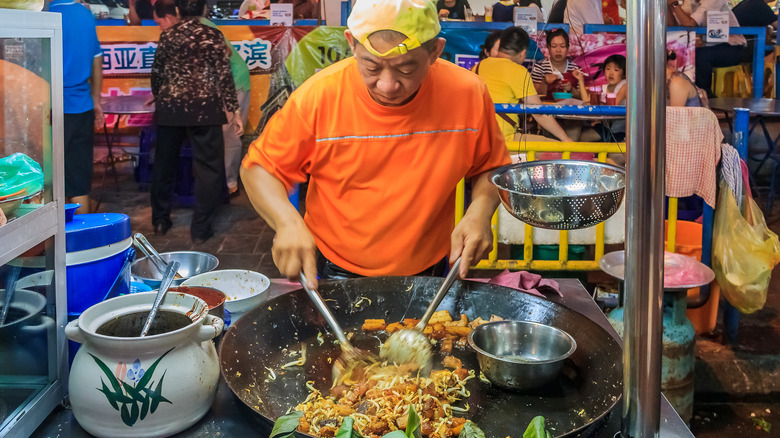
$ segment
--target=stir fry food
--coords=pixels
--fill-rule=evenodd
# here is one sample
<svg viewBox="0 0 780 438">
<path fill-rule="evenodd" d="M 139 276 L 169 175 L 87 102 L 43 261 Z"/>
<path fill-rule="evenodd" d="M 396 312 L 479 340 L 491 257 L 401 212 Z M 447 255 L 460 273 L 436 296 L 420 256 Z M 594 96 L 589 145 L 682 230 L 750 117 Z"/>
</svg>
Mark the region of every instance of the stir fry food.
<svg viewBox="0 0 780 438">
<path fill-rule="evenodd" d="M 454 320 L 448 310 L 443 310 L 434 313 L 422 332 L 434 342 L 440 344 L 440 350 L 447 355 L 456 346 L 462 348 L 466 346 L 468 336 L 472 329 L 484 323 L 503 320 L 504 319 L 493 314 L 488 321 L 480 317 L 470 321 L 466 314 L 461 314 L 458 320 Z M 385 332 L 391 334 L 403 329 L 413 329 L 420 320 L 407 318 L 400 322 L 386 323 L 385 319 L 366 319 L 362 327 L 364 332 Z"/>
<path fill-rule="evenodd" d="M 328 396 L 314 388 L 310 381 L 307 385 L 311 392 L 305 401 L 294 409 L 303 412 L 297 430 L 320 437 L 334 437 L 345 416 L 354 419 L 354 428 L 366 438 L 377 438 L 395 430 L 406 430 L 410 405 L 419 413 L 422 437 L 437 438 L 458 436 L 466 420 L 458 416 L 470 410 L 467 402 L 460 406 L 455 404 L 470 395 L 465 383 L 476 376 L 474 372 L 461 368 L 459 359 L 453 358 L 446 363 L 459 368 L 435 371 L 428 377 L 409 375 L 402 367 L 376 364 L 366 369 L 365 378 L 360 381 L 333 387 Z"/>
<path fill-rule="evenodd" d="M 441 438 L 458 436 L 468 420 L 462 417 L 469 411 L 467 382 L 476 377 L 474 371 L 465 369 L 459 359 L 449 354 L 454 347 L 465 347 L 467 337 L 472 329 L 489 321 L 478 317 L 471 322 L 464 313 L 457 319 L 453 319 L 447 310 L 435 312 L 424 332 L 445 355 L 441 364 L 445 369 L 433 371 L 428 378 L 417 371 L 402 364 L 374 363 L 364 368 L 353 370 L 326 393 L 314 387 L 314 382 L 306 382 L 310 392 L 306 400 L 294 408 L 299 416 L 296 430 L 319 437 L 334 437 L 347 416 L 355 429 L 365 438 L 378 438 L 393 431 L 406 429 L 411 409 L 419 416 L 421 436 L 429 438 Z M 382 319 L 367 319 L 362 327 L 363 331 L 372 333 L 383 332 L 392 333 L 401 329 L 414 327 L 420 320 L 410 319 L 388 324 Z M 492 315 L 489 322 L 503 319 Z"/>
</svg>

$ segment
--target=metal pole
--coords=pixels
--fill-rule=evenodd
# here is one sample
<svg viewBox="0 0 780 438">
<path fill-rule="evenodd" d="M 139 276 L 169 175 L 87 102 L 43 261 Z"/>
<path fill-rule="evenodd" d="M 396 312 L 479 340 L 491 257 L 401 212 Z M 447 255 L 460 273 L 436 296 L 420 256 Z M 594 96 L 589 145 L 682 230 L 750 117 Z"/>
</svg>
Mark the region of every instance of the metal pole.
<svg viewBox="0 0 780 438">
<path fill-rule="evenodd" d="M 658 436 L 660 427 L 663 275 L 665 136 L 665 101 L 664 97 L 666 40 L 666 2 L 662 0 L 633 0 L 628 3 L 627 18 L 628 138 L 626 251 L 624 351 L 624 379 L 622 432 L 625 438 Z"/>
</svg>

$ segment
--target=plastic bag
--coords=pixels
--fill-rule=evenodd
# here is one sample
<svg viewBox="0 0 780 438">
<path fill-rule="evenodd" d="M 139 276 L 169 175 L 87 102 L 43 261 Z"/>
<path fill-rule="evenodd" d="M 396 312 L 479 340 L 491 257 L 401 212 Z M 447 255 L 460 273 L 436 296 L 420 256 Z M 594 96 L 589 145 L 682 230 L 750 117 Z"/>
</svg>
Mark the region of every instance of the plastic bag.
<svg viewBox="0 0 780 438">
<path fill-rule="evenodd" d="M 40 165 L 32 159 L 26 155 L 21 153 L 15 153 L 6 157 L 0 159 L 0 200 L 11 197 L 16 197 L 22 195 L 32 195 L 43 189 L 43 174 Z"/>
<path fill-rule="evenodd" d="M 780 260 L 780 242 L 777 235 L 768 229 L 762 213 L 753 199 L 747 196 L 746 217 L 742 215 L 731 192 L 725 182 L 720 180 L 720 192 L 714 219 L 713 250 L 713 271 L 723 294 L 732 305 L 743 313 L 752 313 L 763 308 L 766 300 L 772 269 Z"/>
</svg>

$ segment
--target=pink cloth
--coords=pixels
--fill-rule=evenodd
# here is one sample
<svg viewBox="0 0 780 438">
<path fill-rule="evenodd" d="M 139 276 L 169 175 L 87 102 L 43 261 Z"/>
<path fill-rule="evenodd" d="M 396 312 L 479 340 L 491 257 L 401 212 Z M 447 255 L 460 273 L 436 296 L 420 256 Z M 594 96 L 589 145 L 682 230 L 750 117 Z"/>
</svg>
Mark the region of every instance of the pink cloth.
<svg viewBox="0 0 780 438">
<path fill-rule="evenodd" d="M 720 158 L 721 150 L 720 146 L 723 136 L 717 118 L 713 112 L 706 108 L 696 107 L 666 107 L 666 195 L 672 197 L 685 197 L 697 194 L 710 206 L 715 207 L 716 197 L 716 168 Z"/>
<path fill-rule="evenodd" d="M 545 279 L 540 275 L 524 271 L 510 272 L 509 270 L 505 270 L 493 278 L 487 279 L 479 279 L 471 278 L 467 280 L 488 283 L 512 288 L 544 298 L 543 292 L 554 292 L 563 297 L 560 291 L 559 285 L 555 280 Z"/>
</svg>

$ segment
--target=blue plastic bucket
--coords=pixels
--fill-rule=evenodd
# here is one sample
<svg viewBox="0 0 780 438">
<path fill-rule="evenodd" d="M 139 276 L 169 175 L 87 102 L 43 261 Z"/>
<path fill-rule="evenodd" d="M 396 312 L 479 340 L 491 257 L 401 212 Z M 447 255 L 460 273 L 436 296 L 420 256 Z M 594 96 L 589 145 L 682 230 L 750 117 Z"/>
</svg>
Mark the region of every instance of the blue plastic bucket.
<svg viewBox="0 0 780 438">
<path fill-rule="evenodd" d="M 75 215 L 73 221 L 66 223 L 66 248 L 68 315 L 78 316 L 86 309 L 106 299 L 128 293 L 130 288 L 129 261 L 134 256 L 129 219 L 127 215 L 112 213 Z"/>
</svg>

